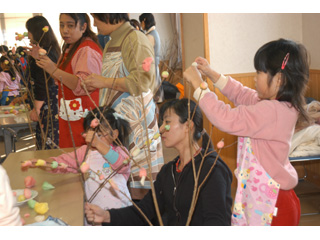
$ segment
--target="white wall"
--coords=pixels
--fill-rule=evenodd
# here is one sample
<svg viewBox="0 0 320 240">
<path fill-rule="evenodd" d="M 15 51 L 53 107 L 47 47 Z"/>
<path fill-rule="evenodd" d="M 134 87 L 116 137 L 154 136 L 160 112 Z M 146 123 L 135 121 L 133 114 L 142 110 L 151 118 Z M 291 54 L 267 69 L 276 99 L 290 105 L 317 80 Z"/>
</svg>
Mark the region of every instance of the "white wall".
<svg viewBox="0 0 320 240">
<path fill-rule="evenodd" d="M 55 11 L 50 11 L 52 12 L 43 12 L 42 14 L 48 21 L 51 27 L 55 34 L 60 45 L 61 47 L 63 42 L 62 40 L 59 29 L 59 17 L 60 13 Z"/>
<path fill-rule="evenodd" d="M 281 38 L 288 38 L 295 41 L 302 42 L 303 38 L 302 29 L 302 14 L 300 13 L 293 14 L 263 13 L 264 14 L 256 13 L 211 13 L 208 14 L 210 46 L 210 53 L 211 65 L 219 72 L 227 74 L 255 72 L 253 65 L 253 59 L 256 52 L 264 43 Z"/>
<path fill-rule="evenodd" d="M 172 44 L 175 26 L 174 21 L 175 14 L 169 13 L 153 13 L 156 23 L 156 28 L 159 34 L 161 42 L 161 52 L 162 52 L 161 56 L 163 55 L 166 49 L 166 48 L 171 47 L 168 45 Z M 131 19 L 135 19 L 139 22 L 139 16 L 143 13 L 129 13 L 130 20 Z"/>
</svg>

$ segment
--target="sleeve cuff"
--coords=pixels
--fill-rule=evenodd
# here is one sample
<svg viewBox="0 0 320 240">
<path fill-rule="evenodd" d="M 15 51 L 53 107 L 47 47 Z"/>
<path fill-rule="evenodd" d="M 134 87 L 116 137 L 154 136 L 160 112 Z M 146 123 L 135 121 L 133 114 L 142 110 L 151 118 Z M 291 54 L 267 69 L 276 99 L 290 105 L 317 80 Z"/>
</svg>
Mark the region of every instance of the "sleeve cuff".
<svg viewBox="0 0 320 240">
<path fill-rule="evenodd" d="M 208 88 L 204 90 L 202 90 L 199 86 L 195 91 L 193 95 L 193 98 L 194 96 L 195 100 L 200 101 L 205 94 L 211 91 L 210 90 L 209 88 Z"/>
<path fill-rule="evenodd" d="M 115 164 L 117 161 L 119 157 L 119 153 L 115 151 L 110 148 L 107 154 L 104 155 L 104 158 L 107 159 L 110 164 Z"/>
<path fill-rule="evenodd" d="M 226 77 L 222 74 L 221 73 L 220 77 L 216 83 L 214 83 L 214 86 L 218 88 L 220 90 L 222 90 L 226 85 L 228 81 L 228 78 Z"/>
<path fill-rule="evenodd" d="M 220 77 L 216 83 L 214 83 L 214 86 L 218 88 L 221 91 L 226 85 L 228 81 L 228 78 L 222 74 L 221 73 Z M 198 101 L 199 101 L 203 98 L 206 93 L 210 92 L 210 90 L 208 87 L 206 90 L 202 90 L 199 86 L 195 91 L 193 95 L 194 98 Z"/>
</svg>

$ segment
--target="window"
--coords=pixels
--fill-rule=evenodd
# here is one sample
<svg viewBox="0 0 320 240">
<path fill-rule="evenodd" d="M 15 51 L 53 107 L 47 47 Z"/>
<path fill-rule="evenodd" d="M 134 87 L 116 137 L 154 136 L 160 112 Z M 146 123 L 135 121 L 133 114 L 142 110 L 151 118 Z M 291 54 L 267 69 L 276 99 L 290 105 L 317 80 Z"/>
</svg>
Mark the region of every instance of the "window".
<svg viewBox="0 0 320 240">
<path fill-rule="evenodd" d="M 27 37 L 22 40 L 23 41 L 18 41 L 15 39 L 16 35 L 16 31 L 17 33 L 22 34 L 27 31 L 25 27 L 25 24 L 28 19 L 34 16 L 40 14 L 34 13 L 0 13 L 0 31 L 1 29 L 0 38 L 0 45 L 4 45 L 8 46 L 9 50 L 16 46 L 29 46 L 29 41 Z"/>
</svg>

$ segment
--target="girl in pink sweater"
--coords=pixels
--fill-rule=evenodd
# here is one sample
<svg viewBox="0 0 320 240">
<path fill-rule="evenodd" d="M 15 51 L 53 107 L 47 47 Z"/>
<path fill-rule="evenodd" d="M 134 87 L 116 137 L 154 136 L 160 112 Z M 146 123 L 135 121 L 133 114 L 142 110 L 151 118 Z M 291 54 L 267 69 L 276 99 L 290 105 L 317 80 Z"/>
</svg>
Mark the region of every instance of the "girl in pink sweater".
<svg viewBox="0 0 320 240">
<path fill-rule="evenodd" d="M 0 101 L 0 105 L 9 105 L 14 98 L 19 95 L 20 84 L 20 77 L 18 73 L 16 72 L 14 67 L 9 58 L 3 55 L 0 59 L 0 66 L 4 70 L 0 72 L 0 93 L 1 97 Z"/>
<path fill-rule="evenodd" d="M 104 116 L 102 119 L 98 110 L 96 109 L 88 114 L 84 120 L 84 129 L 87 129 L 86 134 L 83 134 L 88 145 L 91 141 L 91 147 L 88 153 L 85 161 L 90 167 L 88 176 L 85 182 L 85 192 L 88 200 L 91 198 L 100 185 L 111 173 L 116 172 L 111 181 L 116 185 L 112 185 L 108 182 L 91 202 L 106 210 L 113 208 L 121 208 L 131 205 L 130 198 L 130 194 L 128 190 L 127 183 L 130 173 L 130 163 L 123 162 L 128 158 L 127 150 L 122 149 L 126 146 L 130 129 L 128 121 L 125 120 L 111 108 L 107 108 L 99 107 Z M 45 169 L 55 173 L 78 173 L 79 169 L 76 162 L 75 153 L 80 165 L 84 162 L 85 153 L 87 149 L 87 145 L 83 145 L 74 152 L 63 154 L 57 157 L 52 157 L 46 161 Z M 100 119 L 99 126 L 94 126 L 94 120 Z M 37 166 L 37 160 L 31 160 L 33 164 L 31 167 Z M 57 162 L 59 166 L 53 169 L 53 162 Z M 117 145 L 116 140 L 117 138 L 124 146 Z M 114 186 L 124 193 L 125 195 L 114 189 Z M 92 128 L 97 128 L 96 134 Z M 108 120 L 108 124 L 104 119 Z"/>
<path fill-rule="evenodd" d="M 303 45 L 284 39 L 280 39 L 263 45 L 257 52 L 254 58 L 254 64 L 257 74 L 255 78 L 256 90 L 245 87 L 239 82 L 231 78 L 218 73 L 211 68 L 206 60 L 200 57 L 194 59 L 198 66 L 191 66 L 184 73 L 184 77 L 195 89 L 194 96 L 211 123 L 222 131 L 238 136 L 237 168 L 235 172 L 238 181 L 236 196 L 233 209 L 232 220 L 232 225 L 298 225 L 300 217 L 300 202 L 293 190 L 298 182 L 297 172 L 290 163 L 288 157 L 291 139 L 293 135 L 297 118 L 300 113 L 308 122 L 308 118 L 304 109 L 304 95 L 309 75 L 307 52 Z M 201 74 L 208 77 L 236 107 L 232 108 L 223 102 L 218 100 L 216 94 L 208 89 L 206 83 L 202 83 Z"/>
</svg>

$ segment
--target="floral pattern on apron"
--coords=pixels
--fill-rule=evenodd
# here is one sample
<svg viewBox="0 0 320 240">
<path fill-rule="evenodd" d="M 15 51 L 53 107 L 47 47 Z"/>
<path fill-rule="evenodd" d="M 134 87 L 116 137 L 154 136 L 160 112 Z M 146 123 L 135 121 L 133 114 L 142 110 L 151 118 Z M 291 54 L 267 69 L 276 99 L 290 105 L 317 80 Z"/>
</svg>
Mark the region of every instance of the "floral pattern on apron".
<svg viewBox="0 0 320 240">
<path fill-rule="evenodd" d="M 110 106 L 119 114 L 130 123 L 131 131 L 129 138 L 129 148 L 130 156 L 138 148 L 142 148 L 147 139 L 146 136 L 148 134 L 150 140 L 159 131 L 155 112 L 156 108 L 151 90 L 141 96 L 132 96 L 127 92 L 120 92 L 112 89 L 108 89 L 100 89 L 99 96 L 99 106 Z M 109 78 L 119 78 L 126 77 L 129 73 L 124 64 L 121 53 L 121 43 L 120 47 L 108 48 L 104 54 L 102 66 L 102 76 Z M 161 141 L 160 137 L 150 143 L 151 165 L 153 177 L 159 172 L 164 162 L 163 158 Z M 145 181 L 144 187 L 140 184 L 139 169 L 136 165 L 132 164 L 131 170 L 132 176 L 130 179 L 130 188 L 137 188 L 147 190 L 151 188 L 149 181 Z M 148 165 L 147 161 L 148 157 L 148 151 L 143 149 L 139 153 L 134 159 L 142 167 L 148 170 Z M 140 199 L 140 193 L 134 194 L 131 189 L 133 199 Z M 144 112 L 146 115 L 146 124 L 144 120 Z M 147 124 L 147 132 L 145 127 Z"/>
<path fill-rule="evenodd" d="M 237 169 L 234 171 L 238 181 L 236 195 L 233 210 L 231 224 L 237 226 L 244 226 L 248 225 L 255 226 L 270 226 L 272 221 L 274 211 L 279 192 L 280 186 L 275 180 L 271 178 L 261 165 L 254 154 L 252 147 L 250 138 L 246 137 L 239 137 L 237 159 Z"/>
</svg>

